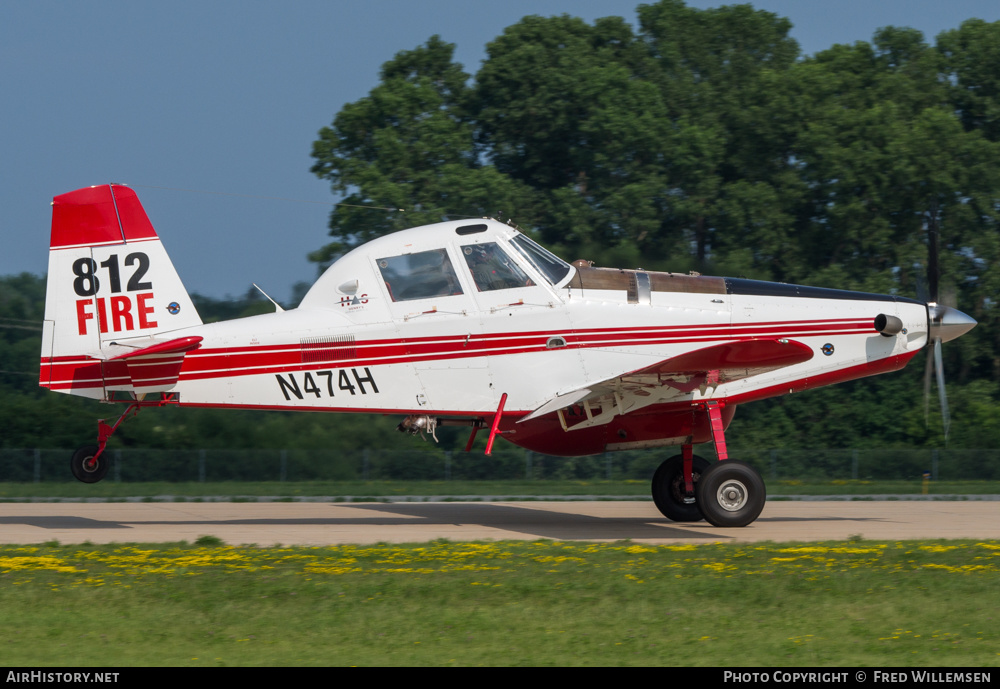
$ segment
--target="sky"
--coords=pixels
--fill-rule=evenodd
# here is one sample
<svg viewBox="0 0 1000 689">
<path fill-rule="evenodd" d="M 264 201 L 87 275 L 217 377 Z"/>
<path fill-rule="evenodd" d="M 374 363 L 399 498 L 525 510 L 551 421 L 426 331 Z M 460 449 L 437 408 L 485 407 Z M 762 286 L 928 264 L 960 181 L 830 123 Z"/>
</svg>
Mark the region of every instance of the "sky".
<svg viewBox="0 0 1000 689">
<path fill-rule="evenodd" d="M 130 184 L 136 191 L 188 290 L 217 298 L 243 295 L 254 281 L 278 301 L 289 301 L 295 282 L 314 282 L 317 269 L 305 256 L 328 241 L 327 219 L 335 199 L 327 183 L 310 172 L 312 143 L 343 106 L 366 96 L 377 85 L 380 66 L 400 51 L 413 49 L 435 34 L 456 45 L 455 59 L 474 75 L 490 41 L 524 16 L 569 14 L 588 20 L 620 15 L 635 26 L 639 0 L 373 0 L 174 0 L 170 2 L 29 0 L 0 0 L 0 162 L 4 168 L 0 194 L 0 275 L 46 272 L 52 197 L 81 187 L 112 182 Z M 837 44 L 868 40 L 882 26 L 908 26 L 922 31 L 927 41 L 973 17 L 1000 22 L 1000 2 L 993 0 L 758 0 L 749 4 L 792 20 L 792 34 L 807 56 Z M 689 0 L 689 7 L 708 8 L 732 3 Z"/>
</svg>

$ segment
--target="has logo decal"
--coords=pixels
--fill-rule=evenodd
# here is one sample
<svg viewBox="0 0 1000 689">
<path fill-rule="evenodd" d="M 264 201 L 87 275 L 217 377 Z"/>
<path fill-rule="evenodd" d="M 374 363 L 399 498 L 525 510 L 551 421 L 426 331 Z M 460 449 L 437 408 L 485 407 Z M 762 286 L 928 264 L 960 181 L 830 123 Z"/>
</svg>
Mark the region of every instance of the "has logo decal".
<svg viewBox="0 0 1000 689">
<path fill-rule="evenodd" d="M 339 304 L 342 308 L 347 307 L 349 311 L 352 311 L 362 309 L 369 301 L 367 293 L 359 295 L 356 295 L 352 297 L 346 296 L 340 298 Z"/>
</svg>

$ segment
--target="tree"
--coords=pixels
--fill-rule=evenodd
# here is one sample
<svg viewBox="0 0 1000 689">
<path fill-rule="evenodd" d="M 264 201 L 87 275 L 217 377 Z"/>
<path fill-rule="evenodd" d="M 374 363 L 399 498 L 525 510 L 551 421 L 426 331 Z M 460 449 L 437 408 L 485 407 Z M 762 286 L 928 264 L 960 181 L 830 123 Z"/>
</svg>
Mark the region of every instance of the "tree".
<svg viewBox="0 0 1000 689">
<path fill-rule="evenodd" d="M 785 18 L 744 5 L 705 10 L 690 9 L 678 0 L 665 0 L 639 8 L 640 37 L 655 65 L 649 79 L 658 85 L 664 102 L 669 104 L 672 133 L 667 158 L 669 184 L 664 223 L 679 229 L 694 248 L 694 258 L 700 271 L 734 263 L 763 277 L 782 277 L 777 265 L 797 259 L 786 255 L 792 243 L 786 241 L 792 218 L 781 210 L 789 201 L 777 205 L 781 196 L 796 194 L 786 173 L 790 144 L 797 122 L 789 118 L 780 83 L 799 55 L 798 44 L 787 35 L 792 25 Z"/>
<path fill-rule="evenodd" d="M 944 59 L 948 83 L 952 90 L 951 99 L 956 106 L 963 124 L 968 130 L 980 130 L 990 141 L 1000 141 L 1000 22 L 987 23 L 979 19 L 971 19 L 962 23 L 959 29 L 942 33 L 937 40 L 937 48 Z"/>
<path fill-rule="evenodd" d="M 963 338 L 960 344 L 968 354 L 967 361 L 975 360 L 979 363 L 974 369 L 980 375 L 990 375 L 994 381 L 1000 380 L 1000 318 L 996 296 L 1000 291 L 1000 233 L 998 229 L 998 205 L 996 186 L 996 144 L 1000 142 L 1000 22 L 988 23 L 978 19 L 971 19 L 962 23 L 959 29 L 942 33 L 937 40 L 937 48 L 943 58 L 943 77 L 949 89 L 949 101 L 967 132 L 978 134 L 987 141 L 978 152 L 983 161 L 968 172 L 984 187 L 994 186 L 992 193 L 982 192 L 960 204 L 961 217 L 967 228 L 964 245 L 961 252 L 962 268 L 971 279 L 961 281 L 963 304 L 971 306 L 970 313 L 981 323 L 969 338 Z M 973 367 L 966 364 L 964 373 L 969 374 Z"/>
<path fill-rule="evenodd" d="M 407 227 L 441 221 L 451 214 L 479 217 L 517 206 L 521 190 L 490 167 L 480 164 L 480 153 L 474 141 L 474 127 L 467 110 L 469 76 L 452 60 L 454 46 L 434 36 L 423 47 L 399 53 L 382 67 L 381 83 L 366 97 L 343 108 L 330 127 L 323 127 L 313 149 L 315 175 L 330 180 L 334 192 L 348 195 L 331 213 L 330 226 L 336 241 L 311 255 L 311 259 L 325 263 L 360 242 Z"/>
</svg>

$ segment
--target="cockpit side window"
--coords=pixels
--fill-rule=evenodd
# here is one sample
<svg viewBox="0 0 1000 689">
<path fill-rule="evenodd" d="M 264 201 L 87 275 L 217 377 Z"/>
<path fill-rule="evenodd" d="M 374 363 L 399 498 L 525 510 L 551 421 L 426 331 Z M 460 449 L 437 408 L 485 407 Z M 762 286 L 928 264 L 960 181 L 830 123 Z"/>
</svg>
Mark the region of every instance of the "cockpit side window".
<svg viewBox="0 0 1000 689">
<path fill-rule="evenodd" d="M 438 249 L 416 253 L 376 259 L 382 277 L 394 302 L 455 295 L 459 295 L 463 292 L 446 250 Z"/>
<path fill-rule="evenodd" d="M 511 239 L 511 243 L 525 259 L 535 266 L 553 285 L 557 284 L 571 271 L 571 266 L 524 235 L 518 234 Z"/>
<path fill-rule="evenodd" d="M 530 286 L 534 284 L 524 272 L 496 243 L 491 242 L 462 246 L 462 252 L 477 287 L 480 292 Z"/>
</svg>

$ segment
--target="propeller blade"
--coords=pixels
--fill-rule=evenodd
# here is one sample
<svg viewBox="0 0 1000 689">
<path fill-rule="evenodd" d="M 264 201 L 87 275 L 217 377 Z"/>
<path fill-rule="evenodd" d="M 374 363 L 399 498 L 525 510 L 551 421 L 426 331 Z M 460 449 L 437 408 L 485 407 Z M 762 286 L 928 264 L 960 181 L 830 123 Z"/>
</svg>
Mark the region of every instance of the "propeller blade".
<svg viewBox="0 0 1000 689">
<path fill-rule="evenodd" d="M 939 255 L 939 233 L 937 220 L 936 216 L 929 216 L 927 230 L 928 238 L 928 257 L 927 274 L 929 298 L 931 302 L 938 302 L 939 295 L 938 293 L 940 276 Z"/>
<path fill-rule="evenodd" d="M 934 363 L 932 352 L 928 352 L 926 358 L 924 381 L 925 423 L 925 428 L 929 428 L 929 396 Z"/>
<path fill-rule="evenodd" d="M 950 416 L 947 402 L 942 357 L 942 342 L 955 339 L 975 327 L 977 322 L 966 314 L 956 309 L 931 302 L 927 304 L 930 343 L 933 347 L 933 353 L 928 355 L 924 384 L 925 406 L 925 426 L 928 422 L 929 410 L 930 372 L 933 366 L 936 375 L 945 442 L 947 443 L 950 426 Z"/>
<path fill-rule="evenodd" d="M 942 340 L 937 338 L 934 342 L 933 356 L 938 388 L 945 442 L 947 444 L 948 437 L 950 426 L 950 416 L 947 401 L 943 368 L 942 361 Z"/>
</svg>

